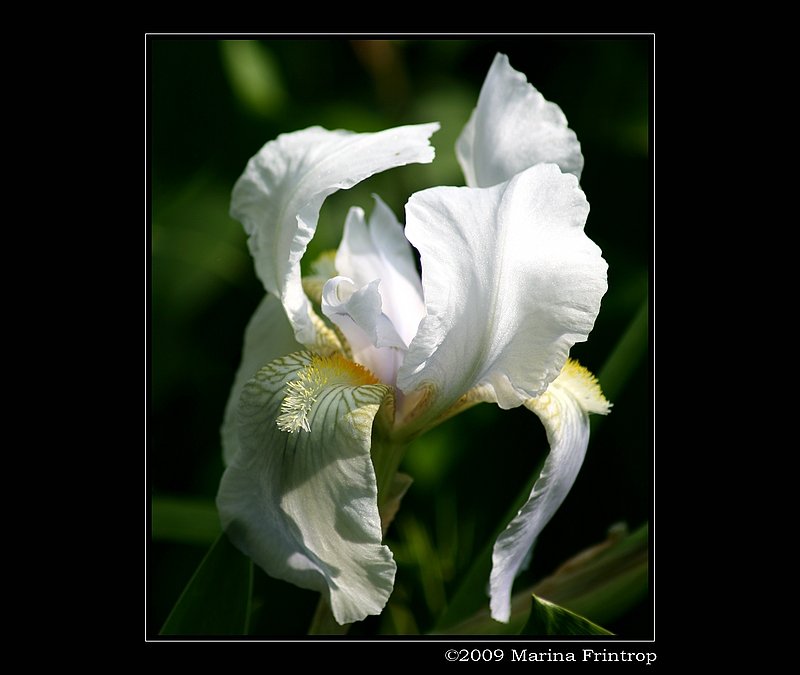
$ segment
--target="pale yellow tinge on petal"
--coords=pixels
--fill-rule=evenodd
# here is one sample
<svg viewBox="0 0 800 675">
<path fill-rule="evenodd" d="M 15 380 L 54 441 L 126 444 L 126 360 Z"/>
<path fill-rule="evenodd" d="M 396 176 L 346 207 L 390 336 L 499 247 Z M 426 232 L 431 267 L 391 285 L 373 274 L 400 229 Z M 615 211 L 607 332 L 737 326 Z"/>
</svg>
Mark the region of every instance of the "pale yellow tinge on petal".
<svg viewBox="0 0 800 675">
<path fill-rule="evenodd" d="M 352 359 L 352 353 L 348 343 L 341 331 L 335 325 L 331 326 L 324 321 L 313 309 L 309 309 L 309 317 L 315 331 L 315 343 L 306 346 L 316 352 L 326 355 L 341 351 L 348 358 Z M 322 291 L 326 282 L 337 275 L 335 264 L 336 250 L 330 250 L 322 253 L 311 265 L 312 275 L 302 277 L 302 285 L 305 293 L 312 302 L 319 306 L 321 302 Z"/>
<path fill-rule="evenodd" d="M 550 419 L 556 432 L 560 425 L 562 398 L 567 393 L 585 413 L 608 414 L 612 405 L 603 394 L 597 378 L 587 369 L 574 359 L 567 359 L 562 371 L 543 394 L 524 403 L 526 407 L 546 419 Z M 415 433 L 431 428 L 479 403 L 496 401 L 493 389 L 483 384 L 474 387 L 457 400 L 452 406 L 434 419 L 426 421 Z M 415 422 L 424 415 L 436 394 L 435 390 L 431 385 L 407 397 L 404 408 L 406 412 L 394 422 L 399 426 L 413 427 Z"/>
<path fill-rule="evenodd" d="M 603 394 L 597 378 L 587 369 L 572 359 L 567 359 L 562 371 L 542 395 L 526 402 L 527 407 L 542 417 L 550 419 L 554 425 L 558 425 L 560 418 L 560 396 L 566 393 L 574 399 L 584 412 L 604 415 L 608 413 L 612 405 Z"/>
<path fill-rule="evenodd" d="M 326 324 L 324 320 L 317 315 L 313 310 L 309 310 L 309 316 L 315 331 L 315 342 L 310 345 L 305 345 L 310 349 L 322 355 L 329 355 L 339 352 L 344 352 L 348 357 L 350 354 L 349 347 L 343 339 L 341 339 L 337 332 Z"/>
<path fill-rule="evenodd" d="M 309 299 L 319 305 L 321 301 L 322 290 L 327 280 L 315 275 L 302 277 L 302 286 L 305 293 Z"/>
<path fill-rule="evenodd" d="M 321 296 L 324 285 L 328 280 L 338 275 L 335 265 L 336 250 L 330 250 L 322 253 L 311 265 L 312 274 L 301 278 L 304 291 L 309 298 L 311 300 L 318 305 L 321 303 Z"/>
<path fill-rule="evenodd" d="M 432 428 L 479 403 L 494 401 L 493 391 L 485 385 L 477 385 L 462 396 L 449 408 L 434 419 L 427 422 L 422 428 Z M 409 412 L 403 419 L 398 421 L 399 424 L 410 424 L 423 415 L 431 404 L 436 394 L 436 390 L 431 384 L 412 394 L 406 399 L 413 402 L 413 406 L 408 406 Z"/>
</svg>

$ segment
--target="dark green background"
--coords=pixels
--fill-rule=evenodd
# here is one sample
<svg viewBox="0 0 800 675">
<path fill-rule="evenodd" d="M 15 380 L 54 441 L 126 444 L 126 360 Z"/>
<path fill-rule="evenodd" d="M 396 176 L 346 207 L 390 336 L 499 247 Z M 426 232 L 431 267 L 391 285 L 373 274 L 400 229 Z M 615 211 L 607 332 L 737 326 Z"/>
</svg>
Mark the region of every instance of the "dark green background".
<svg viewBox="0 0 800 675">
<path fill-rule="evenodd" d="M 275 135 L 313 125 L 369 132 L 400 124 L 440 121 L 443 129 L 431 138 L 438 156 L 432 165 L 406 167 L 381 174 L 326 201 L 309 257 L 338 243 L 344 216 L 351 204 L 371 209 L 371 192 L 378 192 L 402 220 L 404 203 L 413 191 L 435 185 L 464 184 L 452 147 L 477 100 L 479 88 L 497 50 L 505 53 L 543 94 L 562 108 L 582 145 L 585 162 L 581 183 L 592 207 L 586 231 L 600 246 L 609 265 L 609 290 L 589 342 L 575 346 L 573 356 L 597 373 L 647 295 L 653 225 L 651 163 L 648 152 L 649 102 L 652 43 L 649 38 L 604 39 L 535 37 L 495 40 L 405 40 L 379 44 L 337 40 L 270 40 L 231 44 L 215 40 L 150 38 L 148 42 L 148 121 L 152 208 L 152 239 L 148 475 L 151 494 L 213 498 L 222 471 L 218 430 L 241 348 L 244 327 L 264 292 L 253 272 L 242 227 L 227 215 L 231 188 L 250 156 Z M 403 469 L 416 479 L 387 538 L 399 564 L 393 617 L 414 616 L 414 623 L 399 624 L 386 613 L 354 627 L 355 634 L 429 629 L 471 562 L 548 448 L 539 420 L 522 408 L 508 412 L 483 404 L 449 421 L 411 448 Z M 541 536 L 532 564 L 517 587 L 550 573 L 562 560 L 603 539 L 610 524 L 624 520 L 632 529 L 650 518 L 653 488 L 651 365 L 647 356 L 614 402 L 614 411 L 593 436 L 584 467 L 568 499 Z M 158 540 L 148 548 L 148 622 L 157 631 L 206 549 Z M 305 633 L 317 596 L 273 580 L 256 571 L 257 605 L 264 604 L 253 630 L 267 634 Z M 652 631 L 652 611 L 647 601 L 610 628 L 627 637 L 648 637 Z"/>
</svg>

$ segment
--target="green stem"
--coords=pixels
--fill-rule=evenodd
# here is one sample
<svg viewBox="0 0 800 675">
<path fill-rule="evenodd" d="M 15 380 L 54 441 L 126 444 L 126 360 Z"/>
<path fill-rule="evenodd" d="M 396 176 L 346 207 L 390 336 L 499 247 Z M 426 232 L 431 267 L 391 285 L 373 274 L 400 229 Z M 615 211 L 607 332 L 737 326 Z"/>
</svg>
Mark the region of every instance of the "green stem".
<svg viewBox="0 0 800 675">
<path fill-rule="evenodd" d="M 383 512 L 388 500 L 392 497 L 392 489 L 393 481 L 407 448 L 406 444 L 384 439 L 373 435 L 371 452 L 376 475 L 379 511 Z"/>
</svg>

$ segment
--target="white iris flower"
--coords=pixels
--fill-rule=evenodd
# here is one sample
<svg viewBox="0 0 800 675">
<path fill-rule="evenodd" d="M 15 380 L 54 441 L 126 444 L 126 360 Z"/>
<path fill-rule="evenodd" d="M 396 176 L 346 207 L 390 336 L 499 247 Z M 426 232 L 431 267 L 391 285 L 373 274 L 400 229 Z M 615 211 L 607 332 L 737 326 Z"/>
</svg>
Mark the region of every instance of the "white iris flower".
<svg viewBox="0 0 800 675">
<path fill-rule="evenodd" d="M 397 472 L 403 449 L 412 438 L 469 406 L 488 400 L 506 409 L 524 405 L 542 419 L 552 449 L 530 498 L 495 543 L 490 588 L 492 617 L 508 622 L 512 584 L 535 540 L 569 492 L 583 460 L 589 439 L 588 413 L 608 413 L 609 405 L 592 375 L 567 356 L 573 344 L 588 339 L 606 289 L 606 264 L 598 247 L 583 233 L 589 206 L 577 180 L 584 163 L 579 144 L 559 107 L 547 101 L 498 53 L 456 149 L 469 187 L 438 187 L 415 193 L 406 204 L 406 230 L 379 197 L 368 221 L 360 208 L 351 208 L 337 255 L 319 261 L 314 277 L 302 279 L 300 262 L 315 231 L 324 198 L 381 171 L 406 164 L 432 162 L 435 153 L 427 140 L 439 127 L 434 123 L 359 134 L 316 127 L 282 135 L 265 145 L 249 162 L 233 191 L 231 213 L 244 224 L 256 271 L 268 292 L 247 327 L 242 358 L 221 430 L 226 466 L 217 501 L 224 528 L 232 541 L 270 575 L 323 593 L 340 625 L 381 613 L 392 591 L 397 566 L 382 537 L 410 480 Z M 421 253 L 422 279 L 417 272 L 412 245 Z"/>
</svg>

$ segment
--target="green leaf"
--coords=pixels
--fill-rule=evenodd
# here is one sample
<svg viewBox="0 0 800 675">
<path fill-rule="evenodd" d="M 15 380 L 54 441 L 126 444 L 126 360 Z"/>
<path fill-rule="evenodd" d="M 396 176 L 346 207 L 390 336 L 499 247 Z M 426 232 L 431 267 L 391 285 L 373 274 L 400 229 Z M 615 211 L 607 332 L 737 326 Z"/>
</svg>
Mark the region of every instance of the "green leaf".
<svg viewBox="0 0 800 675">
<path fill-rule="evenodd" d="M 612 527 L 608 540 L 583 552 L 569 560 L 550 576 L 538 582 L 528 591 L 599 623 L 610 622 L 622 616 L 646 597 L 649 585 L 649 525 L 645 524 L 629 536 L 619 536 Z"/>
<path fill-rule="evenodd" d="M 210 500 L 173 497 L 153 497 L 151 503 L 152 507 L 151 534 L 154 539 L 166 540 L 180 543 L 210 545 L 215 542 L 221 531 L 220 523 L 214 503 Z"/>
<path fill-rule="evenodd" d="M 543 636 L 599 635 L 613 635 L 609 631 L 574 613 L 550 602 L 532 595 L 532 604 L 529 618 L 520 635 Z"/>
<path fill-rule="evenodd" d="M 598 623 L 610 622 L 622 616 L 645 598 L 648 588 L 648 525 L 644 525 L 630 535 L 622 524 L 612 527 L 606 540 L 579 553 L 565 562 L 552 574 L 532 586 L 514 594 L 509 624 L 502 624 L 491 619 L 488 607 L 483 607 L 467 619 L 447 629 L 448 635 L 477 635 L 518 634 L 530 614 L 530 596 L 536 595 Z"/>
<path fill-rule="evenodd" d="M 222 533 L 211 548 L 187 585 L 161 630 L 160 635 L 246 635 L 248 630 L 253 578 L 252 562 L 232 545 L 226 535 Z"/>
<path fill-rule="evenodd" d="M 647 351 L 649 335 L 648 329 L 649 315 L 649 300 L 645 298 L 636 314 L 619 340 L 598 374 L 598 378 L 606 398 L 612 402 L 618 398 L 628 380 Z M 594 416 L 593 420 L 599 421 L 600 417 Z"/>
</svg>

